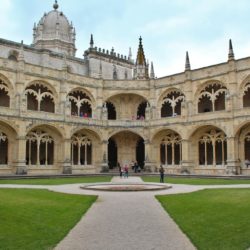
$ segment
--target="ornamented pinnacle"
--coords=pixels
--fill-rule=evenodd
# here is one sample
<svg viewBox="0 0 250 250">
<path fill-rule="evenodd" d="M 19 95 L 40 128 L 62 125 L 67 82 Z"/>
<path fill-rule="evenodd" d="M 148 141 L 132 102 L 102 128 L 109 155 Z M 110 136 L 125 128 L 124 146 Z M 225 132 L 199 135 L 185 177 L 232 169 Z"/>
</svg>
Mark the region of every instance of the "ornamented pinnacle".
<svg viewBox="0 0 250 250">
<path fill-rule="evenodd" d="M 153 62 L 151 62 L 151 66 L 150 77 L 152 79 L 156 78 L 155 77 L 154 69 Z"/>
<path fill-rule="evenodd" d="M 145 57 L 142 43 L 142 39 L 140 35 L 139 42 L 139 46 L 137 54 L 136 65 L 141 65 L 146 66 L 146 61 Z"/>
<path fill-rule="evenodd" d="M 57 2 L 57 0 L 55 0 L 55 2 L 53 6 L 54 10 L 56 10 L 60 7 L 59 6 Z"/>
<path fill-rule="evenodd" d="M 94 45 L 93 34 L 91 34 L 90 43 L 90 48 L 93 48 Z"/>
<path fill-rule="evenodd" d="M 191 70 L 191 68 L 190 64 L 188 50 L 186 53 L 185 69 L 185 71 L 190 70 Z"/>
<path fill-rule="evenodd" d="M 234 60 L 234 55 L 232 43 L 231 39 L 229 39 L 229 47 L 228 60 Z"/>
</svg>

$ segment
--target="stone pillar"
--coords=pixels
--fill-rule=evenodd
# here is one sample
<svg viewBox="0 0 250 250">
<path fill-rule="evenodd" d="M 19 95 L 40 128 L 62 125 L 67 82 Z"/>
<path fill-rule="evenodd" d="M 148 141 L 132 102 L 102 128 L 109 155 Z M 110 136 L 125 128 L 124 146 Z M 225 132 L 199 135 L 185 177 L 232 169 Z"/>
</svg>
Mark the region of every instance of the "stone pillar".
<svg viewBox="0 0 250 250">
<path fill-rule="evenodd" d="M 63 147 L 63 151 L 62 160 L 63 158 L 62 167 L 62 173 L 65 174 L 72 174 L 71 156 L 71 140 L 72 139 L 68 138 L 64 140 Z"/>
<path fill-rule="evenodd" d="M 227 137 L 227 168 L 226 173 L 230 175 L 231 174 L 240 174 L 240 163 L 238 153 L 238 147 L 237 138 L 233 137 Z"/>
<path fill-rule="evenodd" d="M 17 145 L 17 153 L 16 157 L 17 157 L 15 162 L 16 170 L 16 174 L 19 175 L 23 175 L 27 174 L 26 157 L 26 137 L 24 136 L 19 136 L 16 141 Z"/>
<path fill-rule="evenodd" d="M 103 142 L 102 140 L 102 157 L 101 168 L 101 172 L 109 172 L 108 159 L 108 141 L 104 140 Z"/>
<path fill-rule="evenodd" d="M 144 168 L 145 172 L 151 172 L 155 171 L 157 167 L 155 161 L 154 163 L 151 159 L 150 151 L 151 153 L 151 144 L 149 140 L 145 140 L 144 142 L 145 146 L 145 163 Z"/>
<path fill-rule="evenodd" d="M 190 155 L 189 151 L 190 147 L 190 141 L 186 139 L 183 139 L 181 142 L 181 172 L 183 173 L 187 173 L 191 174 L 193 172 L 194 162 L 190 159 Z"/>
</svg>

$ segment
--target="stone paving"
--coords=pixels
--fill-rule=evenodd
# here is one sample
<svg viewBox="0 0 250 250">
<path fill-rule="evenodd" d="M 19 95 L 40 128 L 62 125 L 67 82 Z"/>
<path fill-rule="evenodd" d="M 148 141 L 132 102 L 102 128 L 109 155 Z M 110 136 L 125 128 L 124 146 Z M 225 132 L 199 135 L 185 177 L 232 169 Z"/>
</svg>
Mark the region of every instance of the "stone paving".
<svg viewBox="0 0 250 250">
<path fill-rule="evenodd" d="M 220 185 L 196 186 L 190 185 L 172 184 L 172 188 L 167 190 L 147 192 L 111 192 L 84 190 L 80 189 L 81 184 L 72 184 L 52 186 L 36 185 L 14 185 L 2 184 L 0 187 L 17 188 L 24 188 L 47 189 L 52 191 L 76 194 L 98 194 L 98 199 L 79 222 L 57 246 L 54 250 L 150 250 L 190 250 L 195 248 L 192 244 L 161 206 L 155 198 L 154 194 L 165 194 L 184 193 L 191 192 L 208 188 L 250 188 L 249 184 L 235 185 Z M 118 183 L 124 182 L 135 183 L 143 182 L 139 177 L 130 177 L 127 179 L 121 179 L 118 177 L 114 177 L 111 182 Z"/>
</svg>

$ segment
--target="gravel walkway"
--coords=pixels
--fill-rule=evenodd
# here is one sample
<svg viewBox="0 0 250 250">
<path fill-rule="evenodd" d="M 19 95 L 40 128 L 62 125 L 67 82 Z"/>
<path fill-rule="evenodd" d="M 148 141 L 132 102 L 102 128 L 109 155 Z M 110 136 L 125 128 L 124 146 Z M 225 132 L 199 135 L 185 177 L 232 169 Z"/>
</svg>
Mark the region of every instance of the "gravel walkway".
<svg viewBox="0 0 250 250">
<path fill-rule="evenodd" d="M 98 194 L 99 197 L 97 201 L 79 222 L 57 246 L 54 250 L 167 250 L 190 250 L 195 248 L 157 201 L 154 196 L 156 194 L 165 194 L 184 193 L 191 192 L 208 188 L 250 188 L 249 184 L 237 185 L 217 185 L 199 186 L 172 184 L 172 189 L 150 192 L 111 192 L 83 190 L 79 188 L 81 184 L 73 184 L 52 186 L 34 185 L 10 185 L 2 184 L 0 187 L 17 188 L 32 188 L 47 189 L 58 192 L 80 194 Z M 143 181 L 138 177 L 129 177 L 128 180 L 115 177 L 112 182 L 123 182 L 138 183 Z"/>
</svg>

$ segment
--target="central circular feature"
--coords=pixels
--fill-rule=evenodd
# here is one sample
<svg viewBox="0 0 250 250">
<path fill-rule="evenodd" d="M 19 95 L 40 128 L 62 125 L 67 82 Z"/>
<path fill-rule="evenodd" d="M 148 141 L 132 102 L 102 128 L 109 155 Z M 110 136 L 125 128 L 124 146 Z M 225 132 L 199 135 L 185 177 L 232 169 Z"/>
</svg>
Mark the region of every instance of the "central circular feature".
<svg viewBox="0 0 250 250">
<path fill-rule="evenodd" d="M 97 184 L 89 184 L 82 186 L 81 187 L 81 188 L 86 190 L 103 191 L 154 191 L 163 190 L 171 188 L 171 186 L 165 184 L 149 183 L 99 183 Z"/>
</svg>

